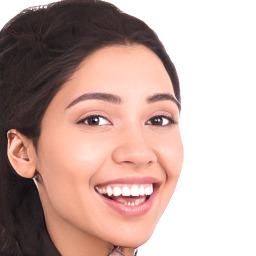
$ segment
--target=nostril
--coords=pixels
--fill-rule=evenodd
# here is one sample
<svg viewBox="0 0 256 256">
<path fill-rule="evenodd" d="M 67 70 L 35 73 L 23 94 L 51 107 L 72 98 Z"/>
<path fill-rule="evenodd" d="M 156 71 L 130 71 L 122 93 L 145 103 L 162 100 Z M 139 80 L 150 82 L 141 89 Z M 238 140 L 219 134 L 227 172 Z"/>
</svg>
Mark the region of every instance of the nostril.
<svg viewBox="0 0 256 256">
<path fill-rule="evenodd" d="M 115 156 L 114 161 L 117 162 L 119 164 L 123 164 L 136 165 L 140 166 L 141 165 L 150 165 L 156 162 L 156 157 L 152 156 L 135 155 L 132 155 L 128 156 L 124 156 L 117 158 Z M 129 159 L 130 160 L 125 160 L 125 159 Z"/>
<path fill-rule="evenodd" d="M 133 161 L 123 161 L 123 163 L 128 164 L 143 165 L 150 165 L 154 163 L 155 162 L 150 160 L 148 161 L 141 161 L 135 160 Z"/>
</svg>

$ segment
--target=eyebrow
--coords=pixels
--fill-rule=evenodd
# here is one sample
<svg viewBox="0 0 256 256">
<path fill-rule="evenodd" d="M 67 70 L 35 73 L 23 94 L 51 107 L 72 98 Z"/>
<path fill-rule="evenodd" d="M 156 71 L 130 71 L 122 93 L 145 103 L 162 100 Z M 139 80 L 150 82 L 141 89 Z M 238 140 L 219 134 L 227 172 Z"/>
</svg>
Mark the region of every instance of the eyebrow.
<svg viewBox="0 0 256 256">
<path fill-rule="evenodd" d="M 120 104 L 122 103 L 122 99 L 119 96 L 107 93 L 85 93 L 72 101 L 65 109 L 68 109 L 82 101 L 89 100 L 100 100 L 115 104 Z M 159 94 L 155 94 L 151 96 L 149 96 L 146 100 L 147 103 L 150 104 L 160 101 L 170 100 L 176 104 L 179 110 L 181 110 L 181 105 L 179 101 L 171 94 L 167 93 L 163 93 Z"/>
<path fill-rule="evenodd" d="M 153 103 L 160 101 L 169 100 L 175 103 L 177 106 L 180 112 L 181 108 L 181 103 L 171 94 L 167 93 L 163 93 L 161 94 L 155 94 L 147 98 L 146 102 L 150 104 Z"/>
<path fill-rule="evenodd" d="M 73 106 L 82 101 L 89 100 L 100 100 L 105 101 L 110 103 L 119 104 L 120 104 L 122 100 L 121 99 L 119 96 L 111 94 L 105 93 L 87 93 L 80 96 L 71 102 L 66 108 L 67 109 Z"/>
</svg>

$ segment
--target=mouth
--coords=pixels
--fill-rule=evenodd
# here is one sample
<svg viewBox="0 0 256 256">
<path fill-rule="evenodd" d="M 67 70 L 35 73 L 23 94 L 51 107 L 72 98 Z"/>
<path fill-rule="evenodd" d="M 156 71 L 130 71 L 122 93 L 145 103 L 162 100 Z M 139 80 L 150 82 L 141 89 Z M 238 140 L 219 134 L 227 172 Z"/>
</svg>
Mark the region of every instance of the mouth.
<svg viewBox="0 0 256 256">
<path fill-rule="evenodd" d="M 114 184 L 116 185 L 100 186 L 96 186 L 95 189 L 99 194 L 108 199 L 124 205 L 127 206 L 138 206 L 142 204 L 148 200 L 153 193 L 154 191 L 154 184 Z"/>
<path fill-rule="evenodd" d="M 123 179 L 119 179 L 103 184 L 95 186 L 95 190 L 101 200 L 107 206 L 125 217 L 137 217 L 141 216 L 149 211 L 154 203 L 155 199 L 157 196 L 158 187 L 160 186 L 160 182 L 152 178 L 143 178 L 137 179 L 131 178 Z"/>
</svg>

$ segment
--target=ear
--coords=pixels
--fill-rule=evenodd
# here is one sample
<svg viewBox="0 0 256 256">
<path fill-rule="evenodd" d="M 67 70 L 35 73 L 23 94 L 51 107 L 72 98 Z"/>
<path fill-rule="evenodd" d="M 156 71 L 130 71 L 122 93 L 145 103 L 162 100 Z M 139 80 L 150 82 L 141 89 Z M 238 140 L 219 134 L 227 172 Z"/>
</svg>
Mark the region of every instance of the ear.
<svg viewBox="0 0 256 256">
<path fill-rule="evenodd" d="M 31 140 L 14 129 L 10 129 L 7 134 L 8 142 L 8 147 L 7 152 L 9 160 L 16 173 L 25 178 L 33 178 L 36 174 L 36 161 L 37 157 L 35 149 L 33 144 Z"/>
</svg>

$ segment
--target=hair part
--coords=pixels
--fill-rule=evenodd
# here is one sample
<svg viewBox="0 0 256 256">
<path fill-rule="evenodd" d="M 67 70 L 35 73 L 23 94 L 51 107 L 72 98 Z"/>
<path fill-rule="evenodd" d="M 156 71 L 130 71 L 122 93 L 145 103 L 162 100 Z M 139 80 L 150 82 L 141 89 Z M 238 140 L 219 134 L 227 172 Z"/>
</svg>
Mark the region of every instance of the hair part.
<svg viewBox="0 0 256 256">
<path fill-rule="evenodd" d="M 112 4 L 98 0 L 64 0 L 49 5 L 29 8 L 23 11 L 6 24 L 0 33 L 0 148 L 0 254 L 13 255 L 59 255 L 50 239 L 45 226 L 43 213 L 37 189 L 32 179 L 25 179 L 18 176 L 9 163 L 6 152 L 7 139 L 6 134 L 9 129 L 16 129 L 24 135 L 33 140 L 35 147 L 40 134 L 41 121 L 48 105 L 61 87 L 72 75 L 84 59 L 95 51 L 101 48 L 114 45 L 125 45 L 140 44 L 149 48 L 161 59 L 172 82 L 176 98 L 180 102 L 180 93 L 178 77 L 175 68 L 158 37 L 145 23 L 134 17 L 122 12 Z"/>
</svg>

